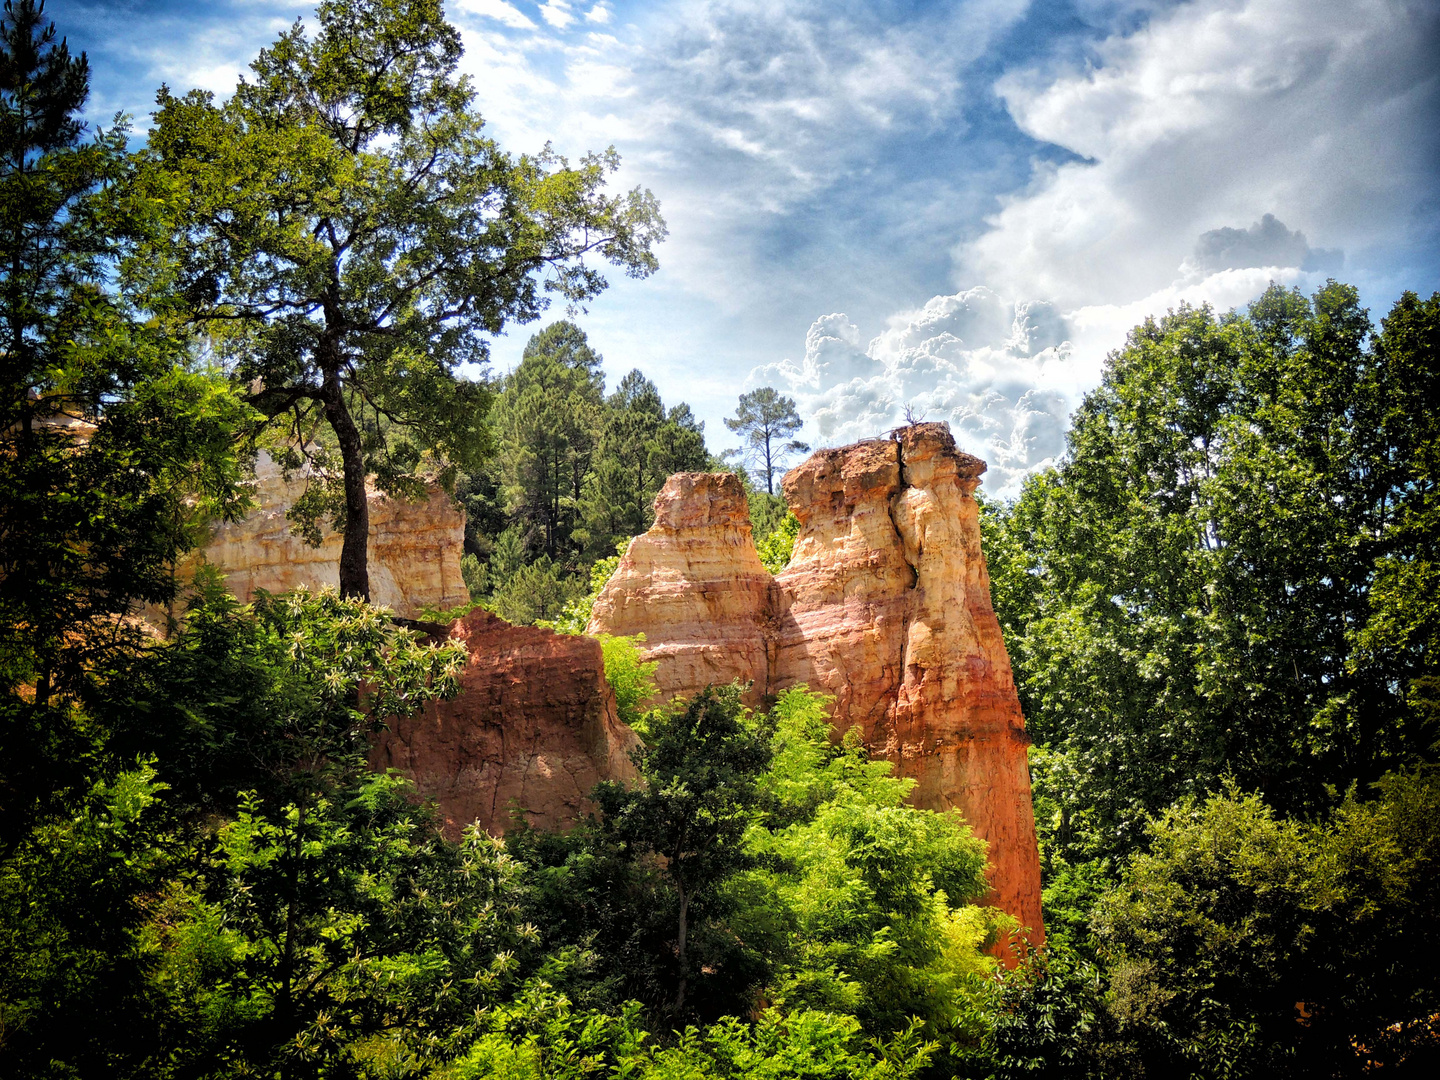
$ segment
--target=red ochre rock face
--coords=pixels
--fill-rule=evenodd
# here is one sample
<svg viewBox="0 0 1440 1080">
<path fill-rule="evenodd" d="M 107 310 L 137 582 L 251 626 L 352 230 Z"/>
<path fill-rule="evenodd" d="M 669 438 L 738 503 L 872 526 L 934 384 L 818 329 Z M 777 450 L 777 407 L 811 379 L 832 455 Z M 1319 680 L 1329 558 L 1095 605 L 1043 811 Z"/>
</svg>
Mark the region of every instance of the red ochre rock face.
<svg viewBox="0 0 1440 1080">
<path fill-rule="evenodd" d="M 451 625 L 448 636 L 464 642 L 470 652 L 457 698 L 432 704 L 411 719 L 394 721 L 373 740 L 369 763 L 375 770 L 396 769 L 413 780 L 422 799 L 437 803 L 445 831 L 454 839 L 472 821 L 493 834 L 507 830 L 514 810 L 539 829 L 572 824 L 591 808 L 587 797 L 598 781 L 632 779 L 637 775 L 629 755 L 639 744 L 637 736 L 618 720 L 614 695 L 605 680 L 600 645 L 594 638 L 559 634 L 541 628 L 514 626 L 479 608 Z"/>
<path fill-rule="evenodd" d="M 989 847 L 991 904 L 1016 917 L 1034 945 L 1043 942 L 1039 870 L 1023 721 L 1007 653 L 992 605 L 974 493 L 986 464 L 957 450 L 947 425 L 930 423 L 900 428 L 892 437 L 817 452 L 783 478 L 783 494 L 801 524 L 791 563 L 772 579 L 755 555 L 743 489 L 727 474 L 676 474 L 657 498 L 656 526 L 634 541 L 595 605 L 588 633 L 643 634 L 662 697 L 694 693 L 711 683 L 752 680 L 749 703 L 758 706 L 797 683 L 833 695 L 836 730 L 858 726 L 872 753 L 895 762 L 897 774 L 915 779 L 914 805 L 939 811 L 956 807 Z"/>
</svg>

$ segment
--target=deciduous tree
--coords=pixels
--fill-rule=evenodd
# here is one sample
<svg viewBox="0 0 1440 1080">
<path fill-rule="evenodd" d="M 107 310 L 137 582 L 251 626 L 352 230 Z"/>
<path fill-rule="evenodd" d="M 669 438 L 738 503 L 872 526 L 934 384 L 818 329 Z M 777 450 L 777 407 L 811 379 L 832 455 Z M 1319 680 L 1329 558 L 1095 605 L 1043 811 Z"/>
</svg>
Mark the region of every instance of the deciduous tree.
<svg viewBox="0 0 1440 1080">
<path fill-rule="evenodd" d="M 737 687 L 707 688 L 671 714 L 652 717 L 648 724 L 650 744 L 636 757 L 645 783 L 637 788 L 603 782 L 593 793 L 602 815 L 602 834 L 634 857 L 659 859 L 676 899 L 673 947 L 678 972 L 672 1011 L 683 1016 L 691 975 L 690 936 L 693 916 L 712 900 L 717 886 L 751 860 L 743 841 L 758 795 L 757 780 L 770 759 L 769 741 L 747 724 Z"/>
<path fill-rule="evenodd" d="M 665 235 L 655 199 L 646 191 L 606 195 L 606 179 L 620 164 L 613 150 L 586 156 L 575 168 L 547 148 L 537 155 L 513 157 L 484 134 L 470 84 L 454 74 L 461 52 L 460 33 L 444 20 L 439 0 L 328 0 L 320 5 L 314 37 L 298 22 L 251 64 L 252 74 L 223 105 L 201 90 L 178 96 L 162 88 L 152 139 L 154 193 L 177 209 L 170 241 L 131 267 L 136 284 L 175 286 L 194 318 L 225 339 L 237 380 L 290 443 L 289 464 L 329 467 L 315 440 L 327 429 L 339 458 L 336 524 L 344 529 L 339 581 L 344 595 L 368 596 L 366 477 L 393 492 L 413 491 L 423 462 L 463 463 L 484 450 L 485 386 L 456 377 L 458 366 L 487 359 L 486 336 L 537 317 L 553 295 L 578 304 L 598 294 L 607 282 L 590 260 L 607 261 L 640 278 L 656 269 L 653 245 Z"/>
<path fill-rule="evenodd" d="M 1146 811 L 1156 812 L 1184 794 L 1204 795 L 1228 772 L 1290 812 L 1328 805 L 1327 786 L 1374 780 L 1386 770 L 1430 755 L 1434 736 L 1423 700 L 1435 633 L 1423 586 L 1437 535 L 1432 454 L 1436 371 L 1440 371 L 1432 306 L 1405 298 L 1377 338 L 1353 288 L 1331 282 L 1310 298 L 1274 286 L 1243 315 L 1185 307 L 1135 328 L 1075 415 L 1065 461 L 1030 480 L 1013 509 L 987 511 L 986 541 L 996 599 L 1031 732 L 1055 752 L 1036 773 L 1039 791 L 1058 800 L 1061 843 L 1078 842 L 1077 828 L 1115 852 L 1135 844 Z"/>
</svg>

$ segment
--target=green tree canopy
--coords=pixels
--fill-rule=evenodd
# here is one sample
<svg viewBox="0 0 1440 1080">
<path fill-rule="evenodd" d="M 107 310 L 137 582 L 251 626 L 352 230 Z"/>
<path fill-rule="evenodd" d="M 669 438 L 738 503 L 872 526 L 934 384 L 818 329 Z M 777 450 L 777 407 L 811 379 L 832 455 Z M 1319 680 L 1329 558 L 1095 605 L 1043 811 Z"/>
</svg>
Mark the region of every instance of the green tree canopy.
<svg viewBox="0 0 1440 1080">
<path fill-rule="evenodd" d="M 250 412 L 223 383 L 197 369 L 184 339 L 140 317 L 108 292 L 108 274 L 145 221 L 126 211 L 132 161 L 121 125 L 87 140 L 77 114 L 89 93 L 86 58 L 71 56 L 38 5 L 22 0 L 7 5 L 0 21 L 0 694 L 0 853 L 42 815 L 88 793 L 92 750 L 101 739 L 76 703 L 141 635 L 128 617 L 137 603 L 166 604 L 175 596 L 174 561 L 199 539 L 198 527 L 213 515 L 234 516 L 244 504 L 235 434 Z"/>
<path fill-rule="evenodd" d="M 177 290 L 192 317 L 210 327 L 233 357 L 235 378 L 288 441 L 294 466 L 305 456 L 324 472 L 330 462 L 315 440 L 321 427 L 330 430 L 340 461 L 335 521 L 345 530 L 339 579 L 345 595 L 368 596 L 366 476 L 393 492 L 413 489 L 422 461 L 465 462 L 484 450 L 485 386 L 456 378 L 458 365 L 486 360 L 486 336 L 537 317 L 554 295 L 578 304 L 602 291 L 607 281 L 587 259 L 599 258 L 642 278 L 657 267 L 652 247 L 665 235 L 656 202 L 647 191 L 605 195 L 606 177 L 619 167 L 614 149 L 585 157 L 576 168 L 549 150 L 516 159 L 484 134 L 469 82 L 454 75 L 462 43 L 435 0 L 328 0 L 320 5 L 313 39 L 299 22 L 259 55 L 231 98 L 219 106 L 208 92 L 161 93 L 151 140 L 153 190 L 175 210 L 170 239 L 130 267 L 137 284 Z"/>
<path fill-rule="evenodd" d="M 1144 817 L 1182 795 L 1211 791 L 1227 771 L 1289 810 L 1326 805 L 1326 786 L 1373 780 L 1389 768 L 1430 754 L 1435 735 L 1421 681 L 1433 667 L 1435 622 L 1423 587 L 1435 541 L 1436 304 L 1405 298 L 1377 336 L 1353 289 L 1331 282 L 1312 298 L 1274 286 L 1243 315 L 1185 307 L 1135 328 L 1075 415 L 1065 461 L 1028 481 L 1014 508 L 986 511 L 987 548 L 997 604 L 1033 737 L 1055 751 L 1037 777 L 1040 793 L 1058 800 L 1062 845 L 1079 829 L 1111 850 L 1129 848 Z"/>
<path fill-rule="evenodd" d="M 602 357 L 590 348 L 583 332 L 571 322 L 557 322 L 530 338 L 519 366 L 505 379 L 493 413 L 506 506 L 531 548 L 553 560 L 569 553 L 572 534 L 578 522 L 580 499 L 599 438 L 603 407 Z"/>
<path fill-rule="evenodd" d="M 674 941 L 677 978 L 673 1012 L 683 1016 L 692 975 L 688 941 L 693 909 L 711 898 L 717 885 L 750 860 L 742 840 L 758 797 L 757 780 L 770 758 L 769 742 L 748 724 L 737 687 L 708 688 L 671 713 L 654 715 L 648 725 L 649 743 L 637 757 L 644 783 L 634 788 L 604 782 L 594 791 L 606 837 L 634 856 L 663 859 L 664 874 L 675 890 L 677 905 Z"/>
<path fill-rule="evenodd" d="M 618 540 L 644 532 L 653 519 L 653 499 L 673 472 L 703 470 L 711 463 L 704 442 L 703 427 L 684 402 L 667 410 L 656 386 L 637 369 L 630 370 L 606 400 L 606 410 L 596 462 L 588 481 L 583 506 L 583 536 L 587 556 L 607 554 Z"/>
</svg>

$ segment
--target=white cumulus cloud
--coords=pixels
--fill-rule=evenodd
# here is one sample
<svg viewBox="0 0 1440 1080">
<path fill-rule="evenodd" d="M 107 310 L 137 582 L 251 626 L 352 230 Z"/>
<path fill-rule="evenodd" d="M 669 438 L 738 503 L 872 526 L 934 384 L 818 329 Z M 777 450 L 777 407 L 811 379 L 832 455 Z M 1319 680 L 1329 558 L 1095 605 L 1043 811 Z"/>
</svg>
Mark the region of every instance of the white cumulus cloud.
<svg viewBox="0 0 1440 1080">
<path fill-rule="evenodd" d="M 1098 45 L 1098 63 L 1082 68 L 1042 64 L 1005 74 L 996 87 L 1023 131 L 1084 157 L 1040 172 L 1031 187 L 1005 198 L 987 233 L 957 251 L 960 273 L 1018 294 L 1047 296 L 1065 305 L 1128 302 L 1171 280 L 1203 232 L 1247 226 L 1267 213 L 1349 254 L 1378 246 L 1400 251 L 1416 242 L 1426 194 L 1434 196 L 1440 85 L 1436 63 L 1440 7 L 1411 0 L 1199 0 Z M 1270 245 L 1271 265 L 1290 265 L 1290 255 Z"/>
<path fill-rule="evenodd" d="M 1030 185 L 1003 196 L 986 229 L 955 249 L 955 274 L 963 289 L 891 318 L 889 328 L 862 345 L 861 330 L 842 314 L 814 320 L 802 360 L 755 368 L 749 384 L 771 383 L 794 394 L 812 438 L 832 444 L 875 435 L 900 422 L 906 410 L 950 423 L 963 447 L 989 460 L 988 489 L 1011 496 L 1027 474 L 1061 455 L 1069 415 L 1101 377 L 1106 353 L 1123 345 L 1129 327 L 1185 303 L 1242 309 L 1272 281 L 1308 288 L 1359 259 L 1360 276 L 1376 248 L 1395 253 L 1394 263 L 1434 239 L 1440 96 L 1440 8 L 1404 0 L 1198 0 L 1149 17 L 1136 30 L 1101 41 L 1084 67 L 1053 57 L 1004 74 L 995 87 L 1022 131 L 1077 155 L 1063 164 L 1038 164 Z"/>
<path fill-rule="evenodd" d="M 906 415 L 948 421 L 962 447 L 988 461 L 987 489 L 1012 495 L 1026 472 L 1054 461 L 1062 450 L 1066 419 L 1077 387 L 1066 323 L 1048 303 L 1010 303 L 984 287 L 932 299 L 919 310 L 892 320 L 890 327 L 864 345 L 859 330 L 845 315 L 833 314 L 816 319 L 808 332 L 803 360 L 756 368 L 747 384 L 771 384 L 796 397 L 798 406 L 821 443 L 834 445 L 871 437 L 900 423 Z"/>
<path fill-rule="evenodd" d="M 575 17 L 566 0 L 548 0 L 540 6 L 540 13 L 543 19 L 550 25 L 558 29 L 563 29 L 567 27 L 574 21 Z"/>
</svg>

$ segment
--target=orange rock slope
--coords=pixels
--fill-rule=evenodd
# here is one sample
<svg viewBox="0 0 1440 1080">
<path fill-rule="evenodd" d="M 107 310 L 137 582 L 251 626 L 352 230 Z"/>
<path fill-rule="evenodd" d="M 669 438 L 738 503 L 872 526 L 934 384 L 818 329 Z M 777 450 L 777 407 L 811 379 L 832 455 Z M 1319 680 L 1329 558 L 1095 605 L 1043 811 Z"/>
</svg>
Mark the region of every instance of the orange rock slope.
<svg viewBox="0 0 1440 1080">
<path fill-rule="evenodd" d="M 589 809 L 588 794 L 601 779 L 632 779 L 636 774 L 629 755 L 638 745 L 637 736 L 617 719 L 615 697 L 605 681 L 600 646 L 594 638 L 563 635 L 539 628 L 514 626 L 479 608 L 453 624 L 448 636 L 465 642 L 469 655 L 457 699 L 430 704 L 420 715 L 396 722 L 375 738 L 369 759 L 375 770 L 393 768 L 412 778 L 422 798 L 437 802 L 447 833 L 454 837 L 472 821 L 494 834 L 507 830 L 514 810 L 536 827 L 558 827 L 576 821 Z"/>
<path fill-rule="evenodd" d="M 635 540 L 594 607 L 589 633 L 644 634 L 662 694 L 693 693 L 712 681 L 752 680 L 752 705 L 802 682 L 834 696 L 837 728 L 859 726 L 871 751 L 895 762 L 899 774 L 916 779 L 915 804 L 934 809 L 958 808 L 989 847 L 993 904 L 1018 918 L 1034 944 L 1043 940 L 1038 862 L 1026 752 L 1028 742 L 1005 647 L 992 606 L 973 493 L 986 465 L 957 449 L 945 424 L 920 424 L 900 429 L 891 437 L 818 452 L 784 477 L 784 496 L 802 525 L 791 563 L 772 580 L 755 555 L 743 492 L 732 476 L 684 473 L 671 478 L 657 500 L 657 525 Z"/>
</svg>

